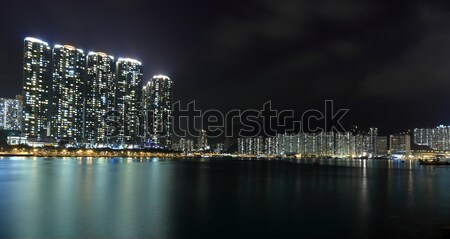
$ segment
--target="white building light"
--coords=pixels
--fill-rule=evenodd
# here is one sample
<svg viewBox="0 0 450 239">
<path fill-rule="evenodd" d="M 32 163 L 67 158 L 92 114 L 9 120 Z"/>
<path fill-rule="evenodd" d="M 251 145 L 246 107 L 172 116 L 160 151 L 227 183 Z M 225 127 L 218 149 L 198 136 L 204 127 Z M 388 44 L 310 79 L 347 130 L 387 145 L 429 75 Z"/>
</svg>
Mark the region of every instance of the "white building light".
<svg viewBox="0 0 450 239">
<path fill-rule="evenodd" d="M 48 46 L 48 43 L 36 38 L 31 37 L 27 37 L 23 40 L 28 41 L 34 42 L 38 43 Z"/>
</svg>

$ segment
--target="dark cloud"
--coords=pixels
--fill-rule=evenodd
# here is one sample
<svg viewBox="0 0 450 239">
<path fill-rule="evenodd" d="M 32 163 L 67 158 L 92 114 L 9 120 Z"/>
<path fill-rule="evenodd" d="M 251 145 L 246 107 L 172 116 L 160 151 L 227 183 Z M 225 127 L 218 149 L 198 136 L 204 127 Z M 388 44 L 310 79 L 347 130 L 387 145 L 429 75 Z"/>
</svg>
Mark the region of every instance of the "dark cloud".
<svg viewBox="0 0 450 239">
<path fill-rule="evenodd" d="M 360 92 L 362 96 L 379 97 L 412 97 L 426 93 L 432 96 L 434 91 L 440 91 L 439 88 L 449 88 L 450 84 L 449 80 L 450 72 L 449 66 L 450 62 L 450 48 L 448 43 L 450 42 L 450 15 L 446 12 L 436 7 L 422 4 L 417 4 L 416 14 L 417 13 L 416 21 L 410 23 L 419 25 L 421 33 L 416 39 L 411 39 L 416 43 L 409 48 L 407 52 L 394 58 L 392 62 L 382 67 L 361 82 L 361 88 Z"/>
<path fill-rule="evenodd" d="M 22 39 L 30 35 L 42 38 L 52 43 L 71 44 L 87 50 L 105 51 L 116 56 L 133 57 L 143 61 L 145 78 L 161 73 L 170 75 L 175 82 L 175 98 L 185 101 L 197 100 L 201 107 L 224 109 L 238 107 L 242 108 L 259 106 L 271 99 L 276 106 L 301 111 L 310 107 L 320 106 L 324 99 L 333 99 L 343 107 L 351 109 L 348 120 L 358 124 L 394 128 L 412 127 L 429 122 L 450 123 L 450 119 L 441 113 L 450 107 L 450 101 L 445 99 L 449 85 L 449 54 L 450 14 L 448 1 L 383 1 L 379 0 L 343 1 L 326 0 L 308 1 L 289 0 L 233 1 L 137 1 L 33 1 L 18 0 L 5 2 L 0 10 L 1 32 L 0 43 L 3 49 L 0 59 L 0 83 L 6 87 L 0 88 L 0 96 L 13 98 L 21 89 L 21 69 Z M 415 107 L 421 107 L 424 111 L 420 119 L 411 121 Z M 385 117 L 393 113 L 398 117 Z"/>
</svg>

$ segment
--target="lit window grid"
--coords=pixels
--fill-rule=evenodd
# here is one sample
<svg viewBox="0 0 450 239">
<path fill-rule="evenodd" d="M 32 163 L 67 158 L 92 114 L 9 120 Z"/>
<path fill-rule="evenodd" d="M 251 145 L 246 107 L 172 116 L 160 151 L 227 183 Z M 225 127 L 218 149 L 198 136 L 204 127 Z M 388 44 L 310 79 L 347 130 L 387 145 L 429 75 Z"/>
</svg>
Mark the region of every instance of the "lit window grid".
<svg viewBox="0 0 450 239">
<path fill-rule="evenodd" d="M 49 95 L 48 94 L 49 91 L 50 61 L 51 50 L 47 43 L 33 38 L 26 38 L 24 42 L 23 75 L 23 89 L 22 93 L 23 97 L 24 123 L 24 132 L 25 136 L 40 138 L 44 137 L 48 114 Z"/>
</svg>

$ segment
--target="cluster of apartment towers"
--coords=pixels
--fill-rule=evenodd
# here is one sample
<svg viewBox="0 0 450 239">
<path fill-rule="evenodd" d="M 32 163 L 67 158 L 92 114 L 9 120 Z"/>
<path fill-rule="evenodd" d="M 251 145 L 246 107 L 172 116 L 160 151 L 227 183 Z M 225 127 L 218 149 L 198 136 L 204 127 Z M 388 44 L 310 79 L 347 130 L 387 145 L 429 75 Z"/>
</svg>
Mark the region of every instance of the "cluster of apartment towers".
<svg viewBox="0 0 450 239">
<path fill-rule="evenodd" d="M 66 141 L 70 143 L 92 147 L 143 147 L 166 148 L 171 146 L 172 108 L 173 83 L 167 76 L 161 75 L 153 76 L 144 86 L 142 64 L 138 60 L 127 58 L 120 58 L 116 60 L 113 56 L 100 52 L 90 52 L 86 54 L 81 49 L 68 45 L 55 45 L 51 48 L 48 43 L 37 38 L 27 37 L 24 41 L 23 70 L 23 90 L 20 96 L 23 109 L 23 132 L 26 137 L 41 141 Z"/>
<path fill-rule="evenodd" d="M 336 132 L 303 133 L 293 134 L 279 134 L 274 137 L 251 137 L 238 139 L 238 153 L 245 155 L 287 156 L 302 155 L 300 156 L 339 157 L 365 157 L 369 158 L 380 157 L 385 157 L 389 154 L 409 155 L 411 152 L 411 144 L 410 135 L 404 133 L 396 135 L 384 136 L 378 136 L 378 128 L 370 128 L 368 132 L 357 131 L 353 129 L 349 132 L 342 133 Z"/>
</svg>

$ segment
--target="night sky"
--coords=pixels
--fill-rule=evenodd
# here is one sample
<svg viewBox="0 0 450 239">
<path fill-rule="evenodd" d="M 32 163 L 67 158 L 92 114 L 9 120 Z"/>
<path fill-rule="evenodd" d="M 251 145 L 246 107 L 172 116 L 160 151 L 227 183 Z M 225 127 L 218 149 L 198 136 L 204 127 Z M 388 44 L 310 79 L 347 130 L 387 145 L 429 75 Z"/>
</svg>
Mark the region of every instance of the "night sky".
<svg viewBox="0 0 450 239">
<path fill-rule="evenodd" d="M 271 100 L 274 108 L 295 110 L 300 114 L 308 108 L 322 109 L 325 99 L 335 100 L 335 107 L 350 108 L 346 123 L 365 127 L 376 126 L 386 133 L 416 127 L 432 127 L 438 124 L 450 125 L 450 1 L 309 1 L 287 0 L 235 1 L 113 1 L 43 1 L 5 0 L 0 9 L 1 26 L 0 47 L 0 97 L 13 97 L 21 91 L 23 38 L 33 36 L 54 44 L 71 44 L 86 51 L 102 51 L 117 57 L 131 57 L 143 62 L 145 80 L 156 74 L 167 74 L 175 83 L 175 99 L 186 103 L 195 99 L 199 108 L 205 109 L 260 108 L 264 102 Z"/>
</svg>

